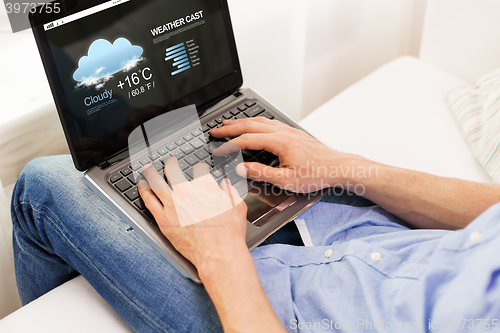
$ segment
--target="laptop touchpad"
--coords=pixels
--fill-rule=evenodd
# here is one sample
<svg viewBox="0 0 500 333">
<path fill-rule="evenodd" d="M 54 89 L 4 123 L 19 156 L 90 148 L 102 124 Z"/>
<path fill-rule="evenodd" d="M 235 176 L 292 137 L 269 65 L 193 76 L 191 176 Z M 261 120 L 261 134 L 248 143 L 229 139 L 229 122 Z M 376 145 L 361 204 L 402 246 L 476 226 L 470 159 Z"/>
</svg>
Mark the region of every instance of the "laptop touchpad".
<svg viewBox="0 0 500 333">
<path fill-rule="evenodd" d="M 286 208 L 292 205 L 297 201 L 296 197 L 275 186 L 254 181 L 248 181 L 248 192 L 244 200 L 248 207 L 247 220 L 255 226 L 260 227 L 267 223 L 274 216 Z"/>
</svg>

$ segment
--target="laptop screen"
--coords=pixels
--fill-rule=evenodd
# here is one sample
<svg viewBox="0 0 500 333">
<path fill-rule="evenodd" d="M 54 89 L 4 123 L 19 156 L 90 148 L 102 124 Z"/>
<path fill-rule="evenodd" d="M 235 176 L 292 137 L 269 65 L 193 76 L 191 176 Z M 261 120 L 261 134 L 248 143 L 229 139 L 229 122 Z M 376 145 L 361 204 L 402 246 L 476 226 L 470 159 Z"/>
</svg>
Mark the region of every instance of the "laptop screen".
<svg viewBox="0 0 500 333">
<path fill-rule="evenodd" d="M 89 150 L 95 154 L 92 146 L 104 139 L 105 145 L 112 146 L 119 138 L 121 130 L 132 124 L 147 120 L 148 116 L 156 115 L 170 109 L 188 104 L 200 104 L 208 102 L 214 93 L 203 92 L 203 88 L 239 71 L 239 64 L 234 62 L 234 54 L 228 32 L 221 0 L 112 0 L 98 2 L 93 6 L 77 11 L 69 10 L 67 15 L 39 25 L 38 29 L 53 63 L 51 70 L 58 77 L 56 98 L 64 97 L 64 120 L 71 129 L 73 144 L 77 151 Z M 96 155 L 105 156 L 104 151 Z"/>
</svg>

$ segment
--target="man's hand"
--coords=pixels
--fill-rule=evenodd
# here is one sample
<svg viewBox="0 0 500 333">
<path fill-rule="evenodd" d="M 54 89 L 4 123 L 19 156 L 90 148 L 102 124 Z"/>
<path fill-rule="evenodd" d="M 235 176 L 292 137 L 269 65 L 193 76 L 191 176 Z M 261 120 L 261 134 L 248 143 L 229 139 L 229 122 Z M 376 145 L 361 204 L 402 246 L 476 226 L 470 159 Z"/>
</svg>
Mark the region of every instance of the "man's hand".
<svg viewBox="0 0 500 333">
<path fill-rule="evenodd" d="M 462 180 L 440 177 L 420 172 L 393 167 L 374 162 L 355 155 L 340 153 L 325 146 L 302 131 L 287 126 L 278 121 L 258 118 L 224 121 L 224 127 L 210 130 L 213 137 L 237 137 L 231 141 L 243 149 L 259 150 L 263 149 L 277 155 L 280 160 L 281 168 L 273 168 L 257 163 L 241 163 L 236 170 L 241 176 L 269 182 L 291 191 L 300 192 L 308 192 L 327 187 L 338 187 L 362 195 L 417 228 L 436 228 L 451 229 L 462 228 L 493 204 L 500 201 L 500 186 L 488 184 L 475 183 Z"/>
<path fill-rule="evenodd" d="M 224 120 L 223 127 L 211 129 L 211 135 L 218 138 L 225 137 L 237 137 L 229 142 L 239 145 L 240 149 L 259 150 L 265 150 L 279 157 L 280 167 L 276 168 L 255 162 L 248 162 L 238 165 L 236 172 L 241 176 L 256 180 L 268 182 L 290 191 L 300 193 L 307 193 L 334 186 L 346 186 L 345 173 L 352 168 L 354 160 L 363 160 L 363 157 L 338 152 L 326 146 L 303 131 L 291 127 L 276 120 L 272 120 L 262 117 L 234 120 Z"/>
<path fill-rule="evenodd" d="M 194 181 L 188 182 L 183 174 L 175 157 L 171 157 L 166 162 L 164 172 L 168 181 L 172 186 L 172 190 L 152 165 L 148 165 L 143 168 L 143 173 L 147 181 L 139 181 L 139 192 L 147 207 L 152 213 L 162 232 L 177 250 L 195 265 L 202 281 L 218 313 L 225 332 L 281 332 L 285 331 L 269 302 L 260 283 L 259 278 L 246 244 L 246 216 L 247 208 L 236 190 L 228 180 L 222 180 L 220 187 L 210 174 L 208 164 L 196 164 L 193 170 Z"/>
<path fill-rule="evenodd" d="M 172 186 L 172 190 L 152 165 L 144 166 L 143 173 L 148 182 L 140 181 L 139 186 L 139 192 L 147 207 L 153 215 L 161 231 L 171 242 L 175 248 L 198 268 L 204 263 L 215 260 L 223 260 L 228 252 L 246 249 L 245 237 L 246 233 L 246 216 L 247 208 L 235 189 L 228 180 L 223 180 L 219 186 L 210 173 L 209 166 L 203 163 L 195 165 L 193 172 L 194 178 L 192 182 L 188 182 L 181 170 L 176 157 L 171 157 L 166 161 L 164 173 Z"/>
</svg>

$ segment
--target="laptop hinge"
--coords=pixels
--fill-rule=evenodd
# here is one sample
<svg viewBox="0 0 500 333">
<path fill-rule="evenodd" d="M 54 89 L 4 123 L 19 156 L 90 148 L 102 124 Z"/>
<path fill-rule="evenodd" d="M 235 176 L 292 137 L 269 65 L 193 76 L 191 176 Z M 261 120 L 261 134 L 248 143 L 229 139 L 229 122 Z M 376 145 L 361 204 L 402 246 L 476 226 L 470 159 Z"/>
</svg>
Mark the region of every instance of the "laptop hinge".
<svg viewBox="0 0 500 333">
<path fill-rule="evenodd" d="M 101 169 L 105 169 L 111 165 L 108 161 L 105 161 L 101 163 L 97 166 Z"/>
<path fill-rule="evenodd" d="M 238 89 L 232 92 L 228 92 L 198 107 L 198 111 L 203 111 L 201 112 L 205 115 L 206 110 L 210 109 L 216 106 L 222 102 L 223 102 L 223 104 L 213 109 L 215 110 L 231 102 L 233 100 L 225 101 L 227 98 L 232 96 L 237 97 L 241 96 L 240 89 Z"/>
<path fill-rule="evenodd" d="M 96 165 L 101 169 L 105 169 L 114 164 L 122 161 L 128 158 L 129 156 L 129 151 L 128 147 L 122 150 L 114 155 L 105 160 Z"/>
</svg>

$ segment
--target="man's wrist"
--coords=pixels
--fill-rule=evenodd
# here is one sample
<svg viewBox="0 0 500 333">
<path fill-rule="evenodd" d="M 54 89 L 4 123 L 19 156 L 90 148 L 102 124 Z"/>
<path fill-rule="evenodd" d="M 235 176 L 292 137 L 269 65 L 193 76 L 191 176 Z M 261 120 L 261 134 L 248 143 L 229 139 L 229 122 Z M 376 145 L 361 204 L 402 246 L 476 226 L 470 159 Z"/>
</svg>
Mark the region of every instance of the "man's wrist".
<svg viewBox="0 0 500 333">
<path fill-rule="evenodd" d="M 372 183 L 375 179 L 379 177 L 380 167 L 384 165 L 372 161 L 357 155 L 345 154 L 340 160 L 339 157 L 335 157 L 331 165 L 336 169 L 331 174 L 329 181 L 329 183 L 341 185 L 345 189 L 354 192 L 354 187 L 366 186 Z"/>
<path fill-rule="evenodd" d="M 203 261 L 196 265 L 200 278 L 204 284 L 208 282 L 213 278 L 215 278 L 221 274 L 227 274 L 234 269 L 238 269 L 247 262 L 253 262 L 247 246 L 245 242 L 238 242 L 225 247 L 223 251 L 206 256 Z"/>
<path fill-rule="evenodd" d="M 372 161 L 364 158 L 358 158 L 353 160 L 353 165 L 354 171 L 349 175 L 348 180 L 352 183 L 356 185 L 367 185 L 378 178 L 381 164 Z"/>
<path fill-rule="evenodd" d="M 262 332 L 267 331 L 278 332 L 284 332 L 283 328 L 263 290 L 257 271 L 252 258 L 245 243 L 241 242 L 233 251 L 222 257 L 202 263 L 199 268 L 199 276 L 219 315 L 224 331 L 253 332 Z M 249 298 L 253 301 L 248 302 Z M 255 321 L 256 316 L 259 320 Z"/>
</svg>

